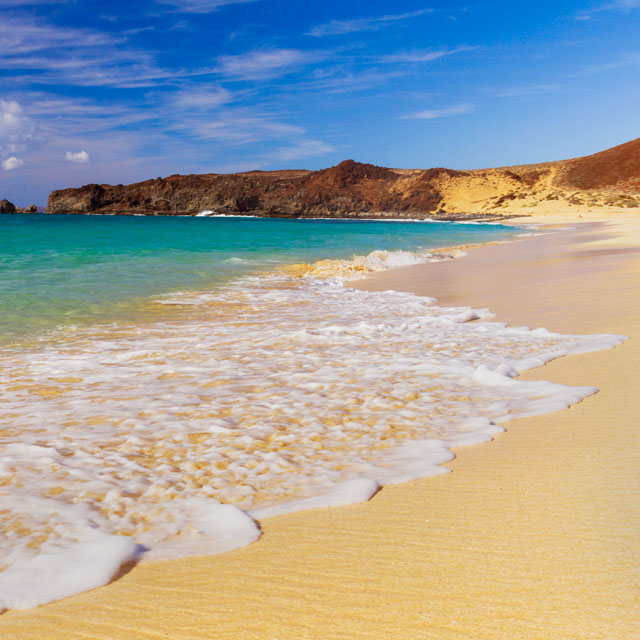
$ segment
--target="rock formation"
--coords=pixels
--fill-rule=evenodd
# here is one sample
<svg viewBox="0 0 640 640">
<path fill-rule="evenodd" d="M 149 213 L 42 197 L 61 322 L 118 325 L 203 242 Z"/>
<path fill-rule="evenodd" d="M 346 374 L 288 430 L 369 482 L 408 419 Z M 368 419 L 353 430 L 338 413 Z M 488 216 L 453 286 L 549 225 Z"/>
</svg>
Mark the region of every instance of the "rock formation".
<svg viewBox="0 0 640 640">
<path fill-rule="evenodd" d="M 297 170 L 257 171 L 235 174 L 175 175 L 127 185 L 90 184 L 79 188 L 55 191 L 49 196 L 47 213 L 138 213 L 156 215 L 193 215 L 206 210 L 221 214 L 238 214 L 278 217 L 377 217 L 438 218 L 463 217 L 472 213 L 474 217 L 491 217 L 547 202 L 561 202 L 569 206 L 640 206 L 640 138 L 592 156 L 564 161 L 490 169 L 459 171 L 442 168 L 405 170 L 387 168 L 347 160 L 333 167 L 317 171 Z"/>
<path fill-rule="evenodd" d="M 16 212 L 16 208 L 14 204 L 10 202 L 6 199 L 2 199 L 1 201 L 0 199 L 0 213 L 14 213 Z"/>
<path fill-rule="evenodd" d="M 0 213 L 37 213 L 38 211 L 36 204 L 31 204 L 24 208 L 18 208 L 12 203 L 6 199 L 0 200 Z"/>
</svg>

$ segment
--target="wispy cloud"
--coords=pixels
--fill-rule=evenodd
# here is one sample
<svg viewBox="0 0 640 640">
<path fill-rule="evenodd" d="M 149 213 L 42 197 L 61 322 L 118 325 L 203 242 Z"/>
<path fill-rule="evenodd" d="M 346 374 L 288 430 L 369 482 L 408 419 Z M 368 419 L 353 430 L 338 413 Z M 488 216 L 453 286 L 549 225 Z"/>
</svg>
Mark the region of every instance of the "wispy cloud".
<svg viewBox="0 0 640 640">
<path fill-rule="evenodd" d="M 185 88 L 174 94 L 171 99 L 177 107 L 186 109 L 210 111 L 230 102 L 234 101 L 234 95 L 231 91 L 219 86 L 211 86 L 209 87 L 200 85 L 194 88 Z"/>
<path fill-rule="evenodd" d="M 598 5 L 589 10 L 582 11 L 575 16 L 579 20 L 589 20 L 596 14 L 605 12 L 620 11 L 630 11 L 636 9 L 640 9 L 640 0 L 613 0 L 613 1 Z"/>
<path fill-rule="evenodd" d="M 159 92 L 148 95 L 145 105 L 123 102 L 104 104 L 79 98 L 51 97 L 41 92 L 25 95 L 25 101 L 32 105 L 29 110 L 30 122 L 46 136 L 48 157 L 62 156 L 69 162 L 79 165 L 95 165 L 93 157 L 100 158 L 95 170 L 119 163 L 124 156 L 142 162 L 146 148 L 163 155 L 170 154 L 177 166 L 190 162 L 212 148 L 211 141 L 216 142 L 216 156 L 221 155 L 221 149 L 231 150 L 250 145 L 266 145 L 275 147 L 274 155 L 252 152 L 253 166 L 320 155 L 333 150 L 329 145 L 310 136 L 306 128 L 287 121 L 287 114 L 279 113 L 275 107 L 234 105 L 236 95 L 212 84 L 208 90 L 198 85 L 176 92 Z"/>
<path fill-rule="evenodd" d="M 335 151 L 335 148 L 321 141 L 312 139 L 302 139 L 292 145 L 276 149 L 270 154 L 267 159 L 270 163 L 276 161 L 281 162 L 290 161 L 322 155 Z"/>
<path fill-rule="evenodd" d="M 460 46 L 452 49 L 446 49 L 427 51 L 413 51 L 386 55 L 379 58 L 379 61 L 383 63 L 411 63 L 430 62 L 448 56 L 470 51 L 478 50 L 481 47 L 475 46 Z"/>
<path fill-rule="evenodd" d="M 310 30 L 306 35 L 318 37 L 341 35 L 357 32 L 374 31 L 398 22 L 405 21 L 417 17 L 432 13 L 433 9 L 426 8 L 421 10 L 400 14 L 389 14 L 375 17 L 361 18 L 357 18 L 349 20 L 333 20 L 324 24 L 318 25 Z"/>
<path fill-rule="evenodd" d="M 292 138 L 301 138 L 305 136 L 306 130 L 299 126 L 286 123 L 279 120 L 268 113 L 261 113 L 255 109 L 226 109 L 217 113 L 215 117 L 203 117 L 197 114 L 175 119 L 167 128 L 168 131 L 176 132 L 193 139 L 212 140 L 237 145 Z"/>
<path fill-rule="evenodd" d="M 347 71 L 339 68 L 327 72 L 321 71 L 298 83 L 294 86 L 288 87 L 291 91 L 317 92 L 324 95 L 333 94 L 359 93 L 382 86 L 392 80 L 407 75 L 405 71 L 399 70 L 381 72 L 377 69 L 360 71 Z"/>
<path fill-rule="evenodd" d="M 216 11 L 222 7 L 235 4 L 242 4 L 259 1 L 260 0 L 157 0 L 159 4 L 170 5 L 174 6 L 177 11 L 188 13 L 209 13 Z"/>
<path fill-rule="evenodd" d="M 269 49 L 253 51 L 237 55 L 224 55 L 217 58 L 217 72 L 226 76 L 242 80 L 252 80 L 269 79 L 289 74 L 308 64 L 322 59 L 326 54 L 315 51 L 305 51 L 297 49 Z"/>
<path fill-rule="evenodd" d="M 42 50 L 69 48 L 80 48 L 102 46 L 115 43 L 115 38 L 109 35 L 87 30 L 54 26 L 29 19 L 23 19 L 15 17 L 5 18 L 0 23 L 0 55 L 4 59 L 9 59 Z"/>
<path fill-rule="evenodd" d="M 556 83 L 547 83 L 549 84 L 526 85 L 507 88 L 496 91 L 493 95 L 498 98 L 517 97 L 522 97 L 538 95 L 549 93 L 556 91 L 561 87 Z"/>
<path fill-rule="evenodd" d="M 402 117 L 401 119 L 422 119 L 431 120 L 455 115 L 459 115 L 473 111 L 473 106 L 470 104 L 461 104 L 455 106 L 437 109 L 430 109 L 407 115 Z"/>
<path fill-rule="evenodd" d="M 585 68 L 580 71 L 563 76 L 566 78 L 580 78 L 587 77 L 609 72 L 628 67 L 640 65 L 640 52 L 628 52 L 618 59 L 611 62 L 590 66 Z"/>
<path fill-rule="evenodd" d="M 45 84 L 56 84 L 82 86 L 113 86 L 117 87 L 150 86 L 160 80 L 170 81 L 171 74 L 158 68 L 151 54 L 126 45 L 126 38 L 84 29 L 59 27 L 28 18 L 14 17 L 0 21 L 0 69 L 15 73 L 14 81 L 26 83 L 35 81 Z"/>
</svg>

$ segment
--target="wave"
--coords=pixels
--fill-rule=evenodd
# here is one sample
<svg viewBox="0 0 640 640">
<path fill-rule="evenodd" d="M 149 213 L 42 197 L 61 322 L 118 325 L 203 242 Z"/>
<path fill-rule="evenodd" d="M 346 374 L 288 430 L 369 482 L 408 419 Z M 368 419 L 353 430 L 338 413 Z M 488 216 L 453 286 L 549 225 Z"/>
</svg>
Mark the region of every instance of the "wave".
<svg viewBox="0 0 640 640">
<path fill-rule="evenodd" d="M 399 267 L 453 259 L 465 255 L 465 250 L 452 248 L 454 249 L 409 251 L 403 250 L 376 250 L 366 255 L 356 255 L 349 259 L 329 259 L 321 260 L 311 264 L 301 263 L 286 266 L 281 270 L 289 275 L 316 278 L 336 278 L 346 281 L 355 279 L 364 275 Z"/>
<path fill-rule="evenodd" d="M 336 278 L 294 278 L 281 273 L 246 277 L 216 292 L 185 292 L 164 297 L 164 303 L 188 306 L 190 313 L 144 325 L 116 324 L 68 329 L 55 341 L 42 342 L 37 348 L 0 352 L 0 421 L 5 445 L 0 456 L 0 546 L 0 608 L 28 608 L 106 583 L 125 561 L 219 552 L 251 543 L 261 535 L 256 520 L 288 511 L 365 501 L 383 485 L 448 472 L 442 465 L 452 458 L 451 447 L 487 441 L 514 417 L 539 414 L 564 408 L 595 392 L 594 388 L 515 380 L 516 373 L 565 354 L 608 348 L 623 340 L 618 336 L 566 336 L 487 321 L 489 310 L 438 307 L 434 300 L 396 292 L 362 292 L 343 287 Z M 368 255 L 366 265 L 389 264 L 388 257 Z"/>
<path fill-rule="evenodd" d="M 194 215 L 193 217 L 202 217 L 225 218 L 258 218 L 259 216 L 252 215 L 230 214 L 225 214 L 217 213 L 211 210 L 204 210 Z"/>
</svg>

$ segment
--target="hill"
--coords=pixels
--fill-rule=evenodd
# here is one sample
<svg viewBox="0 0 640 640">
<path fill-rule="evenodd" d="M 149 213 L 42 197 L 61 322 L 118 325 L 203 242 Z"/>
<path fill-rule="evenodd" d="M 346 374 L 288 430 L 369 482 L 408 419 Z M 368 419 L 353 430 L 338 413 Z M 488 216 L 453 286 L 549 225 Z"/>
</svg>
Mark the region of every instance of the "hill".
<svg viewBox="0 0 640 640">
<path fill-rule="evenodd" d="M 127 185 L 90 184 L 79 188 L 54 191 L 48 199 L 47 213 L 138 213 L 154 215 L 194 215 L 205 210 L 217 213 L 279 217 L 406 217 L 410 218 L 493 217 L 546 206 L 591 207 L 640 207 L 640 138 L 587 157 L 538 164 L 463 171 L 441 168 L 404 170 L 387 168 L 347 160 L 333 167 L 317 171 L 294 170 L 249 172 L 234 174 L 175 175 Z"/>
</svg>

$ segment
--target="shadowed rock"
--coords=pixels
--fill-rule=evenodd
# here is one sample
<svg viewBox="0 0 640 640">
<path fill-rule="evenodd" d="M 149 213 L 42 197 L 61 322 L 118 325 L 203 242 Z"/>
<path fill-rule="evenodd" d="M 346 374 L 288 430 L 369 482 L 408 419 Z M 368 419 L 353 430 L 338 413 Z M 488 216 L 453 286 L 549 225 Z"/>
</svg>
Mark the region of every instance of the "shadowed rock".
<svg viewBox="0 0 640 640">
<path fill-rule="evenodd" d="M 1 201 L 0 199 L 0 213 L 15 213 L 16 211 L 16 207 L 10 202 L 6 199 L 2 199 Z"/>
</svg>

